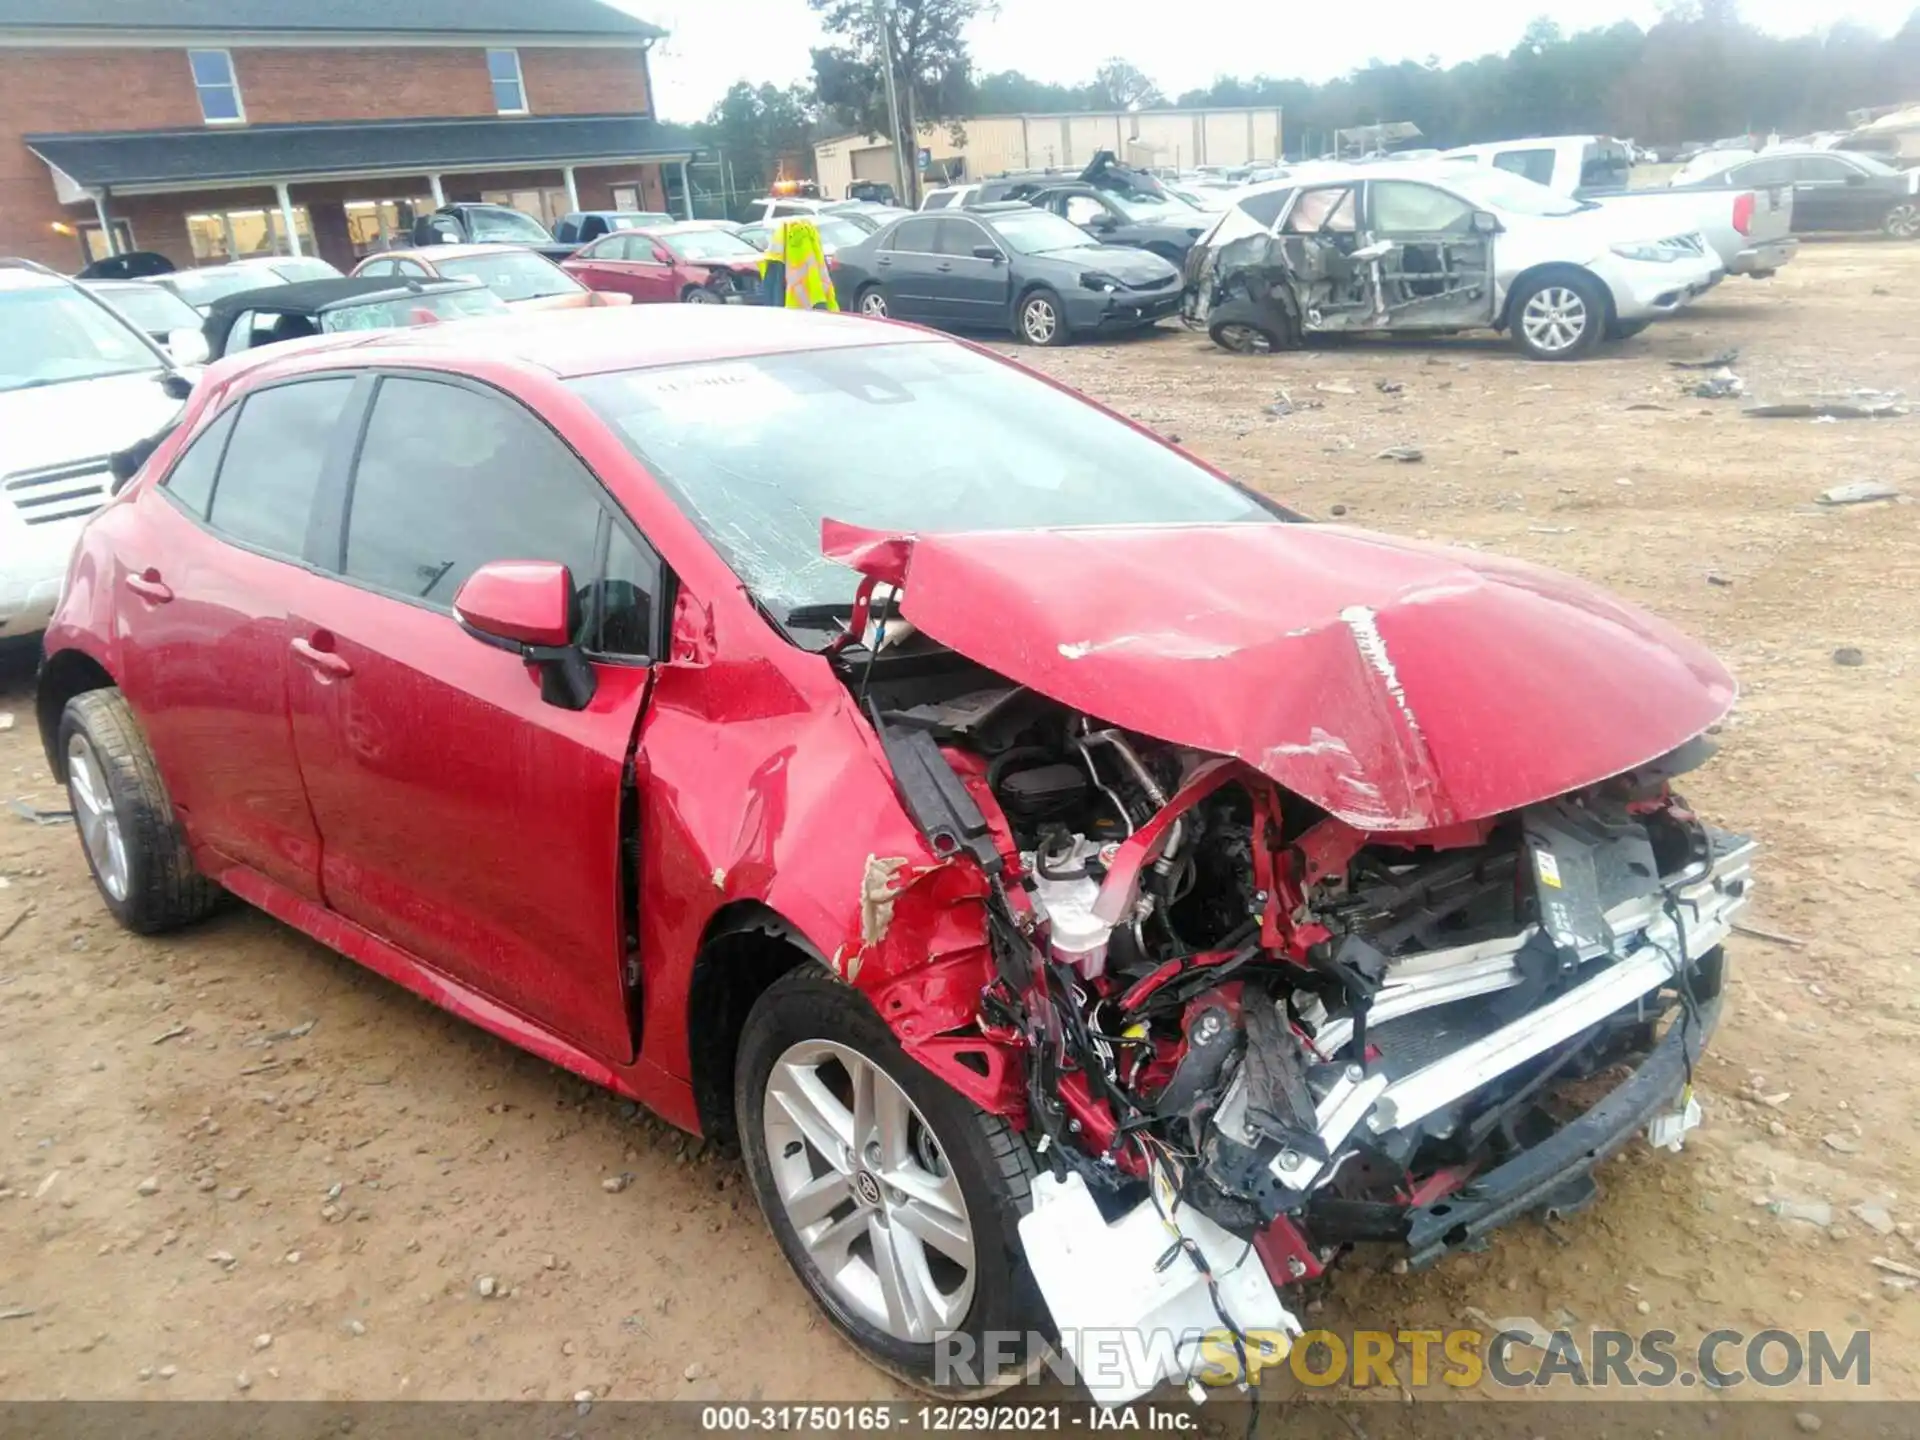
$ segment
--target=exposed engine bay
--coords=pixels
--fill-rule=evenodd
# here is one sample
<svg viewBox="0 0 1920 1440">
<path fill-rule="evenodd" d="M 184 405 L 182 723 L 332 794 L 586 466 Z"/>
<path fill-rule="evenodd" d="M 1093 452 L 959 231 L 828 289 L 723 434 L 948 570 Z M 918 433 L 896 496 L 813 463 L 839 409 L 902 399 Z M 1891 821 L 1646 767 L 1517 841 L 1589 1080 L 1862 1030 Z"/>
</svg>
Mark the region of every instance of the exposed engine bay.
<svg viewBox="0 0 1920 1440">
<path fill-rule="evenodd" d="M 1520 1213 L 1579 1210 L 1595 1190 L 1585 1170 L 1650 1121 L 1672 1147 L 1696 1119 L 1690 1066 L 1719 1009 L 1721 942 L 1746 895 L 1752 843 L 1702 824 L 1669 783 L 1713 752 L 1703 738 L 1639 769 L 1535 806 L 1434 832 L 1365 832 L 1293 794 L 1250 765 L 1115 728 L 927 645 L 920 657 L 862 666 L 857 689 L 881 737 L 907 807 L 942 855 L 974 857 L 991 881 L 987 909 L 997 977 L 982 997 L 979 1031 L 1013 1052 L 1027 1134 L 1042 1165 L 1089 1194 L 1110 1223 L 1150 1204 L 1175 1234 L 1183 1208 L 1257 1251 L 1275 1288 L 1317 1277 L 1349 1247 L 1383 1241 L 1423 1265 Z M 1555 1134 L 1570 1134 L 1582 1087 L 1649 1056 L 1676 1030 L 1679 1064 L 1623 1135 L 1568 1164 L 1549 1164 Z M 1057 1320 L 1073 1304 L 1040 1278 Z M 1498 1171 L 1478 1210 L 1463 1202 Z M 1201 1247 L 1187 1246 L 1211 1286 Z"/>
</svg>

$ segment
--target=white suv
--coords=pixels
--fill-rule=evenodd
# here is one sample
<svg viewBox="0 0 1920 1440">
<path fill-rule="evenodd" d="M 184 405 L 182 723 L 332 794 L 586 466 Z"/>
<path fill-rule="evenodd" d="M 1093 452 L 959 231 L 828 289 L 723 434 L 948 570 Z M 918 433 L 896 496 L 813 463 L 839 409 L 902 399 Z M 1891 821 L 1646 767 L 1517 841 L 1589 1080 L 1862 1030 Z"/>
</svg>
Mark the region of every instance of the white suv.
<svg viewBox="0 0 1920 1440">
<path fill-rule="evenodd" d="M 110 457 L 167 425 L 181 409 L 178 383 L 161 383 L 178 372 L 167 354 L 108 305 L 68 279 L 30 262 L 0 259 L 0 641 L 42 632 L 56 604 L 74 542 L 87 519 L 105 503 L 113 489 Z"/>
</svg>

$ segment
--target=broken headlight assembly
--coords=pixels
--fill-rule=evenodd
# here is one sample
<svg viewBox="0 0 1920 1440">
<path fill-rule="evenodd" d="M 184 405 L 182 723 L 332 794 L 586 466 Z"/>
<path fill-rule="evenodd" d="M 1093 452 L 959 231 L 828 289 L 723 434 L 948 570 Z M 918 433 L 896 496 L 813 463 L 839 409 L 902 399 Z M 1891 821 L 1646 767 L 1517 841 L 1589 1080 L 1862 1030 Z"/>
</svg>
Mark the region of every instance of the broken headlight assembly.
<svg viewBox="0 0 1920 1440">
<path fill-rule="evenodd" d="M 1080 274 L 1079 281 L 1082 288 L 1107 293 L 1114 293 L 1123 288 L 1121 282 L 1116 278 L 1097 271 L 1090 271 Z"/>
</svg>

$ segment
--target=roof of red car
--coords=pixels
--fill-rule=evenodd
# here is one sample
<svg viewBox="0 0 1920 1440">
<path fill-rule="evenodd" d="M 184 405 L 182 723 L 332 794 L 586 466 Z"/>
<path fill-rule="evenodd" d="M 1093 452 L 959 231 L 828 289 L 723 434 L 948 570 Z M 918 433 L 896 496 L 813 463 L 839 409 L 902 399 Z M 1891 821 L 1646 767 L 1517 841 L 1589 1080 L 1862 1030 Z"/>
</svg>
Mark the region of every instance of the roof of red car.
<svg viewBox="0 0 1920 1440">
<path fill-rule="evenodd" d="M 698 361 L 734 359 L 757 355 L 899 343 L 941 343 L 940 336 L 855 315 L 761 307 L 657 305 L 644 307 L 521 314 L 497 319 L 476 319 L 301 343 L 278 363 L 268 358 L 278 346 L 259 352 L 261 370 L 302 370 L 346 364 L 404 364 L 411 360 L 437 367 L 505 361 L 539 367 L 561 378 Z"/>
</svg>

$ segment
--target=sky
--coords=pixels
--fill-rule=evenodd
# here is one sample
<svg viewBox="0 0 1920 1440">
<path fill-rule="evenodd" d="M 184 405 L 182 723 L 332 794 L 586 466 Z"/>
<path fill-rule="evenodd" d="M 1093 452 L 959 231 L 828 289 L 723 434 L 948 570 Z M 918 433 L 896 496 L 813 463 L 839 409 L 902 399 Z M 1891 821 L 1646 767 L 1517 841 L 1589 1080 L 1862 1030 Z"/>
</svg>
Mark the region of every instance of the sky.
<svg viewBox="0 0 1920 1440">
<path fill-rule="evenodd" d="M 1659 17 L 1656 0 L 1477 0 L 1467 5 L 1395 0 L 1364 6 L 1301 6 L 1278 0 L 1000 0 L 998 15 L 975 25 L 969 39 L 977 74 L 1017 68 L 1036 80 L 1065 84 L 1086 82 L 1103 60 L 1117 55 L 1141 67 L 1168 96 L 1207 85 L 1219 74 L 1295 76 L 1323 81 L 1369 62 L 1436 57 L 1445 65 L 1513 47 L 1531 18 L 1546 14 L 1570 32 L 1629 19 L 1648 27 Z M 825 40 L 806 0 L 609 0 L 672 32 L 656 50 L 652 67 L 662 118 L 681 122 L 701 119 L 734 81 L 789 83 L 811 79 L 810 50 Z M 1850 19 L 1885 34 L 1898 28 L 1920 0 L 1836 0 L 1818 7 L 1818 28 Z M 1754 25 L 1784 35 L 1814 29 L 1807 0 L 1743 0 L 1741 11 Z"/>
</svg>

